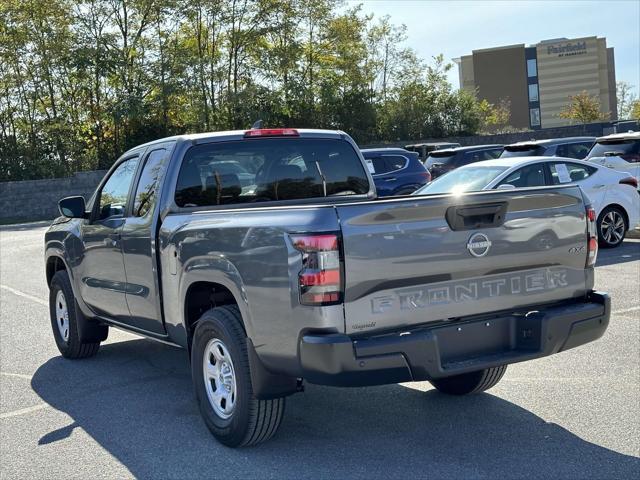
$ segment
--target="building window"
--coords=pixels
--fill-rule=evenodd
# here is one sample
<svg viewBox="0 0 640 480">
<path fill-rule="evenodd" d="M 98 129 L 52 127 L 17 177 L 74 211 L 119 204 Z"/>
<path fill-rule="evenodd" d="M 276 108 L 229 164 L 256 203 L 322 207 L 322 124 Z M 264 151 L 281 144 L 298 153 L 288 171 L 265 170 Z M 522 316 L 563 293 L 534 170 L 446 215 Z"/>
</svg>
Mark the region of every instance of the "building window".
<svg viewBox="0 0 640 480">
<path fill-rule="evenodd" d="M 540 126 L 540 109 L 538 108 L 533 108 L 531 109 L 530 110 L 530 119 L 531 125 L 532 127 L 536 126 Z"/>
<path fill-rule="evenodd" d="M 536 59 L 528 59 L 527 62 L 527 73 L 528 77 L 533 77 L 537 76 L 537 64 Z"/>
<path fill-rule="evenodd" d="M 529 101 L 531 102 L 535 102 L 539 101 L 538 88 L 538 84 L 530 84 L 529 86 L 528 84 L 529 94 Z"/>
</svg>

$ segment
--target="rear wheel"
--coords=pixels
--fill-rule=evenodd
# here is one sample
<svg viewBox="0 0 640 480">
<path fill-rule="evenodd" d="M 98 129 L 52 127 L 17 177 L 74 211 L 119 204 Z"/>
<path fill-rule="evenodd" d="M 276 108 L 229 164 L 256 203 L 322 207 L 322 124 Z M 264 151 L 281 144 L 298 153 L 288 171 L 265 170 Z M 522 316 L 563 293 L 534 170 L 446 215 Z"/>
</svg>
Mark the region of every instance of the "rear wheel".
<svg viewBox="0 0 640 480">
<path fill-rule="evenodd" d="M 491 388 L 498 383 L 506 372 L 507 366 L 503 366 L 495 367 L 474 372 L 442 378 L 435 380 L 431 380 L 432 385 L 440 392 L 452 395 L 464 395 L 482 392 Z"/>
<path fill-rule="evenodd" d="M 217 440 L 230 447 L 250 446 L 266 441 L 276 433 L 282 421 L 286 399 L 258 400 L 253 394 L 247 348 L 247 339 L 241 324 L 241 315 L 236 305 L 214 308 L 204 313 L 197 323 L 192 342 L 191 361 L 192 374 L 197 402 L 205 423 Z"/>
<path fill-rule="evenodd" d="M 101 342 L 81 342 L 80 327 L 79 323 L 81 314 L 76 308 L 76 303 L 69 277 L 65 270 L 57 271 L 51 280 L 49 301 L 50 307 L 50 314 L 53 333 L 56 344 L 63 357 L 73 359 L 85 358 L 94 356 L 98 351 Z"/>
<path fill-rule="evenodd" d="M 619 207 L 608 207 L 603 210 L 598 218 L 597 224 L 599 244 L 605 248 L 613 248 L 618 246 L 623 242 L 628 228 L 624 212 Z"/>
</svg>

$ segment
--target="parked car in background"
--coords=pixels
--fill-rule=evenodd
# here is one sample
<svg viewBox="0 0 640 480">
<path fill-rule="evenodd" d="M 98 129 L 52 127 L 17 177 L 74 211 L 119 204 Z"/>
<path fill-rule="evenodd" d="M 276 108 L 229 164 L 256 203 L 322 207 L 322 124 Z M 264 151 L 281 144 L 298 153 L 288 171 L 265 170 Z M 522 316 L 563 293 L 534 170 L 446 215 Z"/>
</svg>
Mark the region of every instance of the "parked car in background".
<svg viewBox="0 0 640 480">
<path fill-rule="evenodd" d="M 462 146 L 458 143 L 438 142 L 430 142 L 428 143 L 423 143 L 406 145 L 405 148 L 406 150 L 418 153 L 420 161 L 424 163 L 428 156 L 430 152 L 436 150 L 454 148 Z"/>
<path fill-rule="evenodd" d="M 616 170 L 630 173 L 640 183 L 640 132 L 626 132 L 628 133 L 615 134 L 598 138 L 595 144 L 587 156 L 587 160 Z"/>
<path fill-rule="evenodd" d="M 585 158 L 596 141 L 596 137 L 569 137 L 565 138 L 524 141 L 505 146 L 501 157 L 505 158 L 512 157 L 539 156 L 554 156 L 568 158 L 581 159 Z"/>
<path fill-rule="evenodd" d="M 621 244 L 628 230 L 637 227 L 640 220 L 640 196 L 636 193 L 637 181 L 626 172 L 620 172 L 588 162 L 572 159 L 553 157 L 522 157 L 490 160 L 464 166 L 438 178 L 414 193 L 415 195 L 469 192 L 496 189 L 512 189 L 524 187 L 538 187 L 556 185 L 571 184 L 580 186 L 591 202 L 596 214 L 596 223 L 599 241 L 602 247 L 615 247 Z"/>
<path fill-rule="evenodd" d="M 432 179 L 429 172 L 419 160 L 417 153 L 398 148 L 379 148 L 377 149 L 365 149 L 361 151 L 369 170 L 372 175 L 378 196 L 409 195 Z"/>
<path fill-rule="evenodd" d="M 503 145 L 477 145 L 432 151 L 424 164 L 430 172 L 433 179 L 445 173 L 461 166 L 476 162 L 498 158 L 501 154 L 503 150 Z"/>
</svg>

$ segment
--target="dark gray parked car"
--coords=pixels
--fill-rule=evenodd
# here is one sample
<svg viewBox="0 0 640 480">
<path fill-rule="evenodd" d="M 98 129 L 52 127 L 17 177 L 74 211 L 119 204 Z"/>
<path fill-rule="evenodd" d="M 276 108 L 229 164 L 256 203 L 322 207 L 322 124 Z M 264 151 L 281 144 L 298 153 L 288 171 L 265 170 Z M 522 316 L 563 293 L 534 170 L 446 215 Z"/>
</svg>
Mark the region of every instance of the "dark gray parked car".
<svg viewBox="0 0 640 480">
<path fill-rule="evenodd" d="M 568 137 L 564 138 L 524 141 L 505 146 L 501 157 L 548 156 L 554 156 L 567 158 L 584 159 L 596 141 L 596 137 Z"/>
<path fill-rule="evenodd" d="M 598 339 L 607 327 L 611 310 L 607 294 L 592 291 L 597 247 L 593 211 L 578 187 L 565 186 L 473 193 L 463 196 L 441 195 L 380 199 L 356 144 L 343 131 L 256 129 L 173 137 L 138 146 L 119 158 L 86 204 L 81 196 L 60 200 L 61 214 L 44 236 L 52 332 L 61 354 L 69 359 L 94 356 L 111 325 L 188 350 L 195 394 L 204 422 L 218 440 L 229 446 L 253 445 L 273 437 L 283 418 L 286 396 L 301 390 L 303 380 L 324 385 L 357 386 L 428 380 L 441 392 L 458 395 L 484 391 L 499 382 L 508 364 L 550 355 Z M 239 163 L 244 180 L 228 168 L 230 161 Z M 247 185 L 246 172 L 254 179 Z"/>
<path fill-rule="evenodd" d="M 481 161 L 494 159 L 499 157 L 503 151 L 503 145 L 479 145 L 475 146 L 470 146 L 447 149 L 437 150 L 430 153 L 425 163 L 431 174 L 432 178 L 436 178 L 441 175 L 461 166 Z"/>
</svg>

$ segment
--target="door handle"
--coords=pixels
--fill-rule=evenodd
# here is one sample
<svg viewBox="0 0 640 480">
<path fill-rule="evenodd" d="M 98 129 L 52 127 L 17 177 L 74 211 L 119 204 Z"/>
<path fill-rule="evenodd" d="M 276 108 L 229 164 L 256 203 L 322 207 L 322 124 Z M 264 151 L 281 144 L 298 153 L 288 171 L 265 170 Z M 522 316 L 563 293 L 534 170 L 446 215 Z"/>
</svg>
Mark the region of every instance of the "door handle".
<svg viewBox="0 0 640 480">
<path fill-rule="evenodd" d="M 602 188 L 606 185 L 603 184 L 598 184 L 600 185 L 595 185 L 594 188 L 598 188 L 596 189 Z"/>
<path fill-rule="evenodd" d="M 388 182 L 391 181 L 395 181 L 398 179 L 394 177 L 392 178 L 388 178 L 384 180 Z"/>
</svg>

